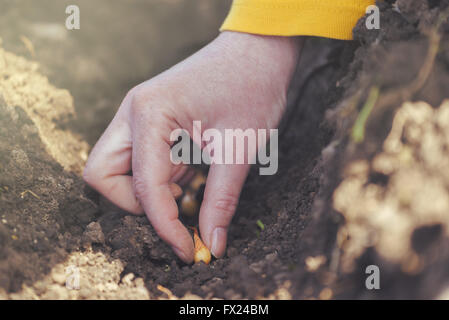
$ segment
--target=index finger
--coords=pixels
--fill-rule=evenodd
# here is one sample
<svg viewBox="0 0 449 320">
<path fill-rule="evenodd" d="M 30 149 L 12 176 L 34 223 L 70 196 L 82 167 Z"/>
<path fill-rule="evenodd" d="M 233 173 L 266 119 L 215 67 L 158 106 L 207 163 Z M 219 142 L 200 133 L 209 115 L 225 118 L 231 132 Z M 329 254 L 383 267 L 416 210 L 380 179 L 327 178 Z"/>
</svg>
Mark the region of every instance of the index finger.
<svg viewBox="0 0 449 320">
<path fill-rule="evenodd" d="M 171 170 L 173 165 L 170 159 L 170 146 L 169 141 L 164 137 L 169 137 L 168 127 L 163 128 L 163 121 L 157 121 L 142 117 L 137 117 L 133 126 L 132 168 L 133 172 L 133 182 L 135 195 L 139 200 L 147 216 L 158 235 L 172 247 L 175 252 L 184 262 L 188 263 L 192 262 L 194 253 L 193 241 L 190 234 L 178 218 L 178 208 L 170 187 Z"/>
</svg>

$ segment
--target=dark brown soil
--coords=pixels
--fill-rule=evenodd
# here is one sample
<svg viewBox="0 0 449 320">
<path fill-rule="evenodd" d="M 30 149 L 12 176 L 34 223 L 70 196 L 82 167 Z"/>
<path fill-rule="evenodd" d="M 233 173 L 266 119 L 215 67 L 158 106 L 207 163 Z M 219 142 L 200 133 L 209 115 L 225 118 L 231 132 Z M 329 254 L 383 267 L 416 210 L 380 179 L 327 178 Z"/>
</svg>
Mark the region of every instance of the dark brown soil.
<svg viewBox="0 0 449 320">
<path fill-rule="evenodd" d="M 55 264 L 62 261 L 68 252 L 79 247 L 79 239 L 86 225 L 96 217 L 97 207 L 83 192 L 84 184 L 76 174 L 69 173 L 48 154 L 40 137 L 41 133 L 34 122 L 20 106 L 8 106 L 1 97 L 0 102 L 0 198 L 1 202 L 0 247 L 0 287 L 9 292 L 15 292 L 20 290 L 23 282 L 32 283 L 39 279 L 42 274 L 48 273 Z"/>
<path fill-rule="evenodd" d="M 1 218 L 7 221 L 0 223 L 0 288 L 6 298 L 152 298 L 193 294 L 205 298 L 345 298 L 448 298 L 449 228 L 449 114 L 449 40 L 449 23 L 441 18 L 449 6 L 449 1 L 412 0 L 381 3 L 381 30 L 366 30 L 363 18 L 354 30 L 355 42 L 309 38 L 290 91 L 287 121 L 282 124 L 279 172 L 273 176 L 259 176 L 255 166 L 246 182 L 230 232 L 226 256 L 209 264 L 186 265 L 179 261 L 155 233 L 145 217 L 131 216 L 113 206 L 84 186 L 74 164 L 84 162 L 82 152 L 73 148 L 53 150 L 41 129 L 46 117 L 32 116 L 33 101 L 25 103 L 25 97 L 14 97 L 9 78 L 0 72 L 0 89 L 5 97 L 0 102 L 0 182 Z M 363 130 L 365 138 L 357 140 L 352 128 L 372 91 L 378 90 L 379 96 Z M 75 264 L 82 271 L 81 289 L 68 293 L 63 284 L 63 267 Z M 366 290 L 366 266 L 375 264 L 381 271 L 381 290 Z M 15 61 L 28 65 L 16 71 L 28 74 L 37 72 L 25 61 Z M 74 156 L 58 160 L 54 153 L 66 151 Z M 70 134 L 59 126 L 70 115 L 59 116 L 57 129 Z M 49 98 L 38 105 L 53 104 Z"/>
</svg>

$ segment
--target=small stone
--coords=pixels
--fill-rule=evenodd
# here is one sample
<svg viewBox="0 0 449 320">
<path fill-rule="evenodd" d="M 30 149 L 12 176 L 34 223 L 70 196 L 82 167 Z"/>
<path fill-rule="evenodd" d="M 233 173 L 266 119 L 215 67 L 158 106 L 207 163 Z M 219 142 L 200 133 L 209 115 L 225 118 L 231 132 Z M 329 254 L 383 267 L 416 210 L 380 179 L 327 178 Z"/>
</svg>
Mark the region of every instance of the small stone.
<svg viewBox="0 0 449 320">
<path fill-rule="evenodd" d="M 64 273 L 58 272 L 53 272 L 51 276 L 53 281 L 56 283 L 63 285 L 66 281 L 66 277 Z"/>
<path fill-rule="evenodd" d="M 58 285 L 50 285 L 47 292 L 46 293 L 43 297 L 43 299 L 52 300 L 64 300 L 68 298 L 68 293 L 66 289 L 65 288 Z"/>
<path fill-rule="evenodd" d="M 249 268 L 253 270 L 253 271 L 257 273 L 261 273 L 262 271 L 264 262 L 262 261 L 258 261 L 260 262 L 251 263 L 253 264 L 249 265 Z"/>
<path fill-rule="evenodd" d="M 333 291 L 329 288 L 325 288 L 320 292 L 319 297 L 322 300 L 328 300 L 332 298 L 333 296 Z"/>
<path fill-rule="evenodd" d="M 103 283 L 99 283 L 101 284 L 96 285 L 97 290 L 101 291 L 99 292 L 103 292 L 105 291 L 105 287 Z"/>
<path fill-rule="evenodd" d="M 118 286 L 116 283 L 107 283 L 105 286 L 106 290 L 111 291 L 117 291 L 119 287 Z"/>
<path fill-rule="evenodd" d="M 277 257 L 277 253 L 275 252 L 273 253 L 268 254 L 265 256 L 265 260 L 270 263 L 273 262 L 274 262 L 274 261 Z"/>
<path fill-rule="evenodd" d="M 83 235 L 83 244 L 92 244 L 90 243 L 104 244 L 105 242 L 105 237 L 100 224 L 97 222 L 92 222 L 88 225 L 87 225 L 86 229 Z"/>
<path fill-rule="evenodd" d="M 134 278 L 135 277 L 133 273 L 130 273 L 126 275 L 122 278 L 122 283 L 126 284 L 127 285 L 132 285 L 132 282 Z"/>
<path fill-rule="evenodd" d="M 83 299 L 86 299 L 90 297 L 91 295 L 91 289 L 90 289 L 86 287 L 79 289 L 79 297 Z"/>
</svg>

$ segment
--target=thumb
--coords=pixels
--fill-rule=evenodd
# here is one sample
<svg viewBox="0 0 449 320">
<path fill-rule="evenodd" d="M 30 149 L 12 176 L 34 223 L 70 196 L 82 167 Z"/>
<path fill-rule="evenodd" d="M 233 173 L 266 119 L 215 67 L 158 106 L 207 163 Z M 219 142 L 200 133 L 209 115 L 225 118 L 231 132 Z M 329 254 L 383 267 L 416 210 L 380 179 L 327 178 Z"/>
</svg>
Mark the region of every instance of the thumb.
<svg viewBox="0 0 449 320">
<path fill-rule="evenodd" d="M 250 164 L 212 164 L 208 174 L 204 196 L 200 211 L 199 222 L 202 239 L 217 259 L 223 256 L 226 248 L 227 234 L 228 227 L 234 215 L 238 202 L 241 190 L 249 171 Z"/>
</svg>

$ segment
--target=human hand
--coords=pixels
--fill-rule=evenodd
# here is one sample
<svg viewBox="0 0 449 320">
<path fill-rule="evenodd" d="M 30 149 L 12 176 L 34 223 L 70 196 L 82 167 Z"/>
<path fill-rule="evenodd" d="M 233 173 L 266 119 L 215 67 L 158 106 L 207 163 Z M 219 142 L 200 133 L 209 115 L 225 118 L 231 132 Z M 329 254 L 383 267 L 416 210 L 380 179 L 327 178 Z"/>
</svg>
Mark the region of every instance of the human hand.
<svg viewBox="0 0 449 320">
<path fill-rule="evenodd" d="M 171 246 L 179 257 L 188 264 L 193 260 L 193 242 L 191 236 L 178 218 L 178 208 L 170 188 L 170 183 L 183 181 L 188 173 L 188 166 L 184 164 L 175 165 L 170 160 L 170 149 L 173 143 L 170 139 L 171 132 L 176 129 L 184 129 L 192 136 L 194 120 L 201 120 L 202 131 L 211 128 L 220 130 L 237 128 L 276 129 L 285 108 L 287 89 L 297 61 L 302 40 L 297 38 L 262 36 L 233 32 L 223 32 L 211 43 L 190 57 L 170 69 L 130 90 L 110 124 L 94 147 L 87 162 L 83 175 L 86 182 L 118 206 L 134 214 L 141 214 L 145 212 L 159 236 Z M 204 196 L 200 211 L 199 224 L 202 239 L 215 257 L 222 257 L 225 251 L 228 227 L 234 214 L 241 190 L 249 170 L 249 164 L 212 164 L 207 178 Z M 127 175 L 132 168 L 133 176 Z"/>
</svg>

